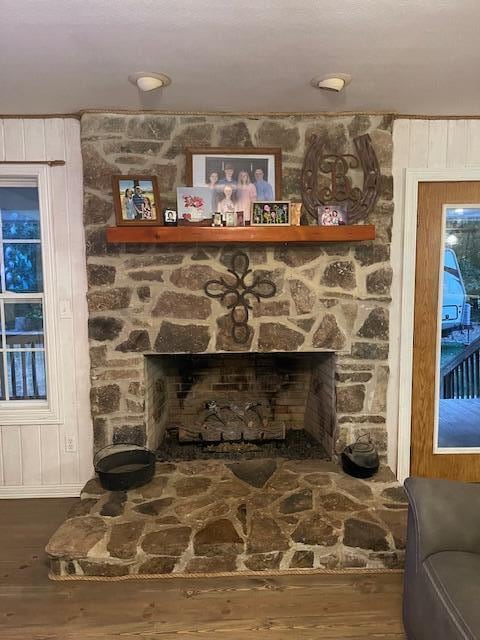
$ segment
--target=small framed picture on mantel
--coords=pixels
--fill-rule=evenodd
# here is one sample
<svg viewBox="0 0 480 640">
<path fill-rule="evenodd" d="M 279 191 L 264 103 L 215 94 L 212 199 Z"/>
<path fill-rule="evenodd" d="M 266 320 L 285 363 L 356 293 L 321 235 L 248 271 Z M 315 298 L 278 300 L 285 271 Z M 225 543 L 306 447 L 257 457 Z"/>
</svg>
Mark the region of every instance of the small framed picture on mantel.
<svg viewBox="0 0 480 640">
<path fill-rule="evenodd" d="M 317 207 L 318 224 L 324 226 L 337 226 L 346 225 L 348 221 L 348 216 L 346 207 L 341 204 L 329 204 L 327 205 L 321 205 Z"/>
<path fill-rule="evenodd" d="M 291 224 L 290 215 L 290 201 L 281 201 L 275 202 L 269 201 L 267 202 L 253 202 L 251 210 L 251 224 L 254 226 L 285 226 Z"/>
<path fill-rule="evenodd" d="M 162 222 L 160 213 L 160 199 L 157 178 L 154 176 L 132 175 L 122 176 L 117 175 L 112 177 L 112 188 L 116 219 L 117 226 L 160 225 Z"/>
</svg>

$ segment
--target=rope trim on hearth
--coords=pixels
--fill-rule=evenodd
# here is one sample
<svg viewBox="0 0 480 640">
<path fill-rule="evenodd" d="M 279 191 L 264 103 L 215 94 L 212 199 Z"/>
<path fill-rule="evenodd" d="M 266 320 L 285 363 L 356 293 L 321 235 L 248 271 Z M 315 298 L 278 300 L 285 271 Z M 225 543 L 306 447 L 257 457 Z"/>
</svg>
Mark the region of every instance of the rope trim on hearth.
<svg viewBox="0 0 480 640">
<path fill-rule="evenodd" d="M 402 574 L 404 569 L 370 568 L 319 569 L 308 568 L 300 569 L 271 570 L 267 571 L 247 571 L 225 572 L 203 573 L 179 573 L 157 574 L 131 574 L 120 576 L 59 575 L 49 572 L 49 579 L 55 581 L 95 581 L 93 582 L 136 580 L 167 579 L 183 579 L 237 577 L 273 577 L 309 575 L 370 575 L 393 574 Z"/>
</svg>

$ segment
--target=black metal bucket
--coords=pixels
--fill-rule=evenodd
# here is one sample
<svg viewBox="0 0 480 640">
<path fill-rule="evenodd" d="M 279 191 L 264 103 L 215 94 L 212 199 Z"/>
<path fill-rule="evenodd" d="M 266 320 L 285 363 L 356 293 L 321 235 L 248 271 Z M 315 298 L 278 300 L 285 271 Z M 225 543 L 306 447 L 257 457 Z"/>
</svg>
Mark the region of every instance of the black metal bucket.
<svg viewBox="0 0 480 640">
<path fill-rule="evenodd" d="M 97 452 L 94 458 L 94 467 L 102 487 L 110 491 L 123 491 L 141 486 L 149 482 L 154 475 L 156 458 L 155 453 L 139 445 L 123 443 L 108 445 Z"/>
</svg>

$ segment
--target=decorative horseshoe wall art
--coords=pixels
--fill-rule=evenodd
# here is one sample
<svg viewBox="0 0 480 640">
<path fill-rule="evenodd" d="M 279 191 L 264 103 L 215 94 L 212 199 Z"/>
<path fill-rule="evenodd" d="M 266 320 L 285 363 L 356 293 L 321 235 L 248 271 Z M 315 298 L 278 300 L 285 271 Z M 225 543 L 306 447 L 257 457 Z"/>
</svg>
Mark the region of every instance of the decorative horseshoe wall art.
<svg viewBox="0 0 480 640">
<path fill-rule="evenodd" d="M 345 204 L 348 212 L 348 220 L 354 222 L 367 216 L 372 210 L 379 196 L 380 188 L 380 170 L 377 158 L 369 135 L 366 134 L 353 139 L 358 156 L 351 154 L 338 155 L 326 152 L 325 145 L 317 134 L 311 137 L 309 146 L 306 152 L 301 175 L 301 193 L 304 211 L 313 218 L 317 219 L 317 206 L 322 205 L 327 205 L 331 203 Z M 363 172 L 363 189 L 354 186 L 349 171 L 357 169 L 361 165 Z M 330 186 L 319 185 L 319 173 L 330 176 Z"/>
</svg>

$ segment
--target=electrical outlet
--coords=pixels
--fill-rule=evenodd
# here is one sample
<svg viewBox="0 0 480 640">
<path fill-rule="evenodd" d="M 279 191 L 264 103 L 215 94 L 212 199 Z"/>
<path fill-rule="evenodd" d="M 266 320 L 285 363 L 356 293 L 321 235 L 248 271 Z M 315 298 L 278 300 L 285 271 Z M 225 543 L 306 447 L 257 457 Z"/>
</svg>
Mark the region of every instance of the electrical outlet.
<svg viewBox="0 0 480 640">
<path fill-rule="evenodd" d="M 76 452 L 76 440 L 74 436 L 72 435 L 68 435 L 66 436 L 65 437 L 65 451 L 70 453 L 72 452 Z"/>
</svg>

